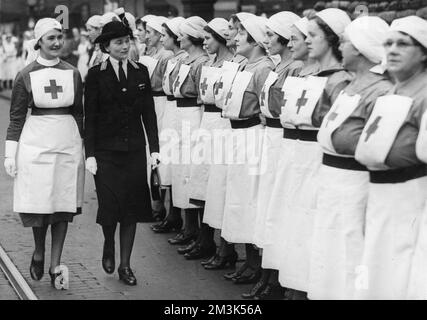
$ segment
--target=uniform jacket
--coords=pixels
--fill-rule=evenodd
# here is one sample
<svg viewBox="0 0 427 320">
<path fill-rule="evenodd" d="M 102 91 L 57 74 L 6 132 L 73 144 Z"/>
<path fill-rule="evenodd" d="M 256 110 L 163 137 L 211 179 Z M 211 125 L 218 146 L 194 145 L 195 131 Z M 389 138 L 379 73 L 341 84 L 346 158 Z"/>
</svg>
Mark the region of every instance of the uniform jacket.
<svg viewBox="0 0 427 320">
<path fill-rule="evenodd" d="M 87 78 L 85 94 L 85 140 L 86 158 L 95 156 L 97 150 L 127 151 L 134 151 L 144 148 L 146 143 L 144 133 L 145 128 L 151 153 L 159 151 L 157 122 L 149 75 L 146 67 L 131 60 L 127 63 L 127 85 L 126 92 L 122 91 L 119 81 L 109 59 L 106 61 L 90 69 Z"/>
</svg>

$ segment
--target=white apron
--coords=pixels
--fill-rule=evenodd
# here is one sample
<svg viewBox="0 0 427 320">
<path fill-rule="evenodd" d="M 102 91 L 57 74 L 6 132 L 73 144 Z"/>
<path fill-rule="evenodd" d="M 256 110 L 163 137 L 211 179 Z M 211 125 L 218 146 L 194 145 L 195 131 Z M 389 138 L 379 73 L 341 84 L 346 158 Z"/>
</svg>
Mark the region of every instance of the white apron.
<svg viewBox="0 0 427 320">
<path fill-rule="evenodd" d="M 309 267 L 311 253 L 312 237 L 318 187 L 317 185 L 318 171 L 321 165 L 322 153 L 320 145 L 314 141 L 308 141 L 296 140 L 290 154 L 286 157 L 284 165 L 288 175 L 282 178 L 285 180 L 282 192 L 284 201 L 280 204 L 276 202 L 269 211 L 275 208 L 281 213 L 283 222 L 286 226 L 284 235 L 280 234 L 283 224 L 276 226 L 273 235 L 278 234 L 270 248 L 263 251 L 267 254 L 266 261 L 272 261 L 274 266 L 279 265 L 279 282 L 286 287 L 301 291 L 307 291 L 308 287 Z M 289 124 L 303 128 L 312 128 L 312 114 L 327 82 L 327 78 L 310 76 L 306 78 L 287 77 L 282 89 L 286 102 L 282 108 L 281 119 L 282 125 L 289 126 Z"/>
<path fill-rule="evenodd" d="M 262 125 L 258 125 L 253 127 L 241 129 L 232 129 L 231 137 L 233 154 L 232 164 L 229 167 L 227 173 L 225 207 L 224 211 L 222 231 L 221 235 L 226 241 L 234 243 L 253 243 L 253 235 L 255 228 L 256 208 L 259 188 L 260 170 L 260 163 L 264 134 L 264 129 Z M 238 119 L 243 103 L 244 94 L 254 74 L 244 71 L 236 74 L 232 87 L 226 96 L 223 109 L 223 115 L 230 119 Z"/>
<path fill-rule="evenodd" d="M 50 214 L 57 212 L 66 212 L 75 213 L 78 207 L 82 207 L 84 183 L 84 168 L 82 142 L 75 119 L 70 115 L 46 115 L 44 116 L 31 116 L 26 119 L 19 142 L 17 156 L 17 167 L 18 173 L 14 182 L 14 211 L 19 213 Z M 73 70 L 61 70 L 53 68 L 46 68 L 30 73 L 31 87 L 35 105 L 40 108 L 54 108 L 70 106 L 74 101 L 74 92 Z M 54 99 L 54 94 L 45 92 L 46 87 L 52 86 L 52 83 L 58 87 L 62 87 L 62 92 L 58 92 Z"/>
<path fill-rule="evenodd" d="M 177 114 L 177 110 L 176 101 L 170 101 L 166 99 L 165 107 L 164 111 L 159 140 L 161 162 L 159 168 L 162 186 L 170 186 L 172 182 L 172 166 L 171 166 L 173 159 L 178 153 L 177 148 L 178 148 L 179 138 L 178 133 L 174 130 Z M 166 70 L 162 80 L 162 88 L 166 95 L 173 96 L 173 93 L 170 87 L 170 76 L 177 63 L 169 60 L 167 64 Z"/>
<path fill-rule="evenodd" d="M 239 68 L 239 64 L 233 62 L 225 61 L 220 69 L 221 73 L 218 81 L 215 85 L 214 92 L 215 105 L 220 108 L 223 109 L 225 99 L 227 94 L 231 89 L 234 79 L 237 73 Z"/>
<path fill-rule="evenodd" d="M 412 98 L 396 95 L 383 96 L 378 98 L 368 121 L 365 126 L 358 143 L 355 156 L 356 160 L 366 165 L 369 169 L 376 170 L 385 170 L 388 168 L 384 163 L 398 133 L 413 103 Z"/>
<path fill-rule="evenodd" d="M 360 286 L 356 288 L 356 299 L 406 299 L 408 292 L 409 279 L 418 236 L 419 227 L 425 205 L 427 185 L 427 176 L 400 183 L 392 183 L 382 184 L 370 183 L 368 204 L 366 216 L 365 245 L 361 265 L 361 271 L 365 271 L 358 277 L 363 279 Z M 408 114 L 413 102 L 412 98 L 396 95 L 391 95 L 378 98 L 371 115 L 363 131 L 356 150 L 356 158 L 373 170 L 379 170 L 387 168 L 385 161 L 397 135 Z"/>
<path fill-rule="evenodd" d="M 190 198 L 189 196 L 190 178 L 192 162 L 192 155 L 196 140 L 197 129 L 199 129 L 202 115 L 202 109 L 198 106 L 193 107 L 187 107 L 177 108 L 176 119 L 174 127 L 179 136 L 178 155 L 178 161 L 172 165 L 172 194 L 174 206 L 183 209 L 198 208 L 189 202 Z M 183 97 L 181 93 L 181 87 L 190 71 L 190 66 L 182 63 L 177 78 L 174 83 L 173 90 L 175 97 Z"/>
<path fill-rule="evenodd" d="M 222 145 L 227 146 L 229 137 L 232 135 L 230 123 L 227 119 L 223 119 L 219 113 L 214 113 L 218 118 L 217 124 L 223 126 L 218 133 L 218 136 L 214 136 L 214 163 L 210 168 L 206 190 L 206 198 L 203 222 L 216 229 L 222 229 L 225 204 L 227 175 L 228 168 L 227 159 L 227 149 L 222 147 Z"/>
<path fill-rule="evenodd" d="M 156 96 L 158 97 L 153 97 L 155 109 L 157 120 L 158 132 L 162 133 L 161 132 L 163 127 L 163 121 L 166 106 L 167 98 L 164 96 Z M 156 59 L 155 59 L 149 56 L 140 56 L 139 63 L 140 63 L 147 67 L 149 74 L 150 80 L 152 77 L 155 69 L 160 60 Z"/>
<path fill-rule="evenodd" d="M 262 154 L 261 155 L 261 173 L 260 177 L 258 198 L 256 210 L 256 219 L 253 243 L 259 248 L 264 247 L 265 227 L 267 212 L 271 195 L 277 172 L 277 165 L 280 152 L 280 148 L 283 137 L 283 128 L 278 128 L 266 127 L 265 131 Z M 269 118 L 273 118 L 269 106 L 269 94 L 271 86 L 275 83 L 278 77 L 277 73 L 271 71 L 268 76 L 262 89 L 262 92 L 260 98 L 260 108 L 263 115 Z"/>
<path fill-rule="evenodd" d="M 319 185 L 316 216 L 314 226 L 313 244 L 310 265 L 310 280 L 308 294 L 309 299 L 353 299 L 355 290 L 356 268 L 360 263 L 363 251 L 365 218 L 368 197 L 369 175 L 368 171 L 362 171 L 348 170 L 322 165 L 319 174 Z M 334 104 L 324 119 L 318 135 L 318 140 L 325 152 L 340 157 L 333 146 L 331 138 L 336 129 L 341 126 L 359 105 L 360 95 L 348 96 L 345 92 L 341 92 Z"/>
<path fill-rule="evenodd" d="M 213 135 L 215 130 L 221 130 L 224 126 L 221 122 L 229 120 L 221 118 L 221 113 L 207 112 L 203 112 L 203 114 L 194 149 L 193 158 L 195 162 L 192 166 L 191 170 L 190 187 L 190 199 L 201 201 L 206 201 L 206 192 L 210 168 L 213 161 L 214 150 L 213 149 Z M 200 99 L 205 104 L 214 104 L 214 87 L 219 78 L 220 68 L 203 66 L 199 85 Z"/>
<path fill-rule="evenodd" d="M 419 159 L 425 163 L 427 163 L 427 113 L 426 111 L 423 115 L 421 122 L 420 129 L 416 144 L 416 154 Z"/>
<path fill-rule="evenodd" d="M 424 212 L 427 186 L 427 177 L 422 177 L 404 183 L 388 184 L 370 184 L 369 191 L 369 197 L 366 217 L 365 240 L 365 246 L 356 284 L 356 299 L 407 299 L 410 275 L 413 264 L 415 252 L 418 242 L 419 229 Z M 417 288 L 422 283 L 417 283 L 411 289 L 411 296 L 414 297 L 414 292 L 417 293 Z M 415 278 L 418 282 L 426 276 L 423 274 L 419 279 Z M 416 271 L 420 266 L 414 265 Z M 425 265 L 422 265 L 423 271 L 425 273 Z M 413 276 L 417 274 L 413 269 Z"/>
<path fill-rule="evenodd" d="M 269 204 L 266 210 L 263 250 L 262 257 L 262 267 L 265 269 L 270 269 L 279 270 L 279 267 L 282 255 L 284 241 L 287 234 L 287 226 L 284 207 L 285 202 L 285 187 L 291 168 L 289 159 L 295 151 L 296 144 L 296 140 L 286 139 L 282 139 L 279 148 L 276 169 L 276 176 L 274 183 L 271 187 L 271 194 Z"/>
<path fill-rule="evenodd" d="M 226 193 L 221 235 L 226 241 L 233 243 L 253 243 L 253 235 L 255 227 L 256 209 L 259 186 L 259 165 L 262 147 L 264 133 L 264 129 L 262 125 L 258 125 L 253 127 L 245 129 L 232 129 L 230 138 L 232 142 L 233 158 L 232 164 L 228 165 L 226 184 Z"/>
<path fill-rule="evenodd" d="M 424 206 L 424 210 L 419 227 L 418 237 L 413 257 L 411 270 L 410 275 L 407 299 L 414 300 L 427 300 L 427 273 L 425 272 L 427 263 L 427 202 Z"/>
<path fill-rule="evenodd" d="M 139 63 L 140 63 L 147 67 L 149 74 L 150 80 L 156 67 L 159 61 L 158 59 L 153 58 L 149 56 L 143 55 L 145 56 L 140 56 Z"/>
</svg>

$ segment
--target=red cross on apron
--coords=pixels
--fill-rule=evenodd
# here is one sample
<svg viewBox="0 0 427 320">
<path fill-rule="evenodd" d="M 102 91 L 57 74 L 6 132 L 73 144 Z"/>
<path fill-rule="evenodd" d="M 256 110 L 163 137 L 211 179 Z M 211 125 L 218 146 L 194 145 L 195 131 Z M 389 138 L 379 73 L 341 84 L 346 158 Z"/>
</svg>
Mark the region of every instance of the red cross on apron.
<svg viewBox="0 0 427 320">
<path fill-rule="evenodd" d="M 50 86 L 44 87 L 45 93 L 50 93 L 53 100 L 54 99 L 58 99 L 58 93 L 62 93 L 63 91 L 63 90 L 62 86 L 57 86 L 56 84 L 56 80 L 50 80 Z"/>
<path fill-rule="evenodd" d="M 378 125 L 380 121 L 382 118 L 381 116 L 377 116 L 377 118 L 372 123 L 369 127 L 366 132 L 367 134 L 365 140 L 366 143 L 370 138 L 377 130 L 379 127 Z"/>
<path fill-rule="evenodd" d="M 297 114 L 299 114 L 301 107 L 305 106 L 307 104 L 308 100 L 307 98 L 306 100 L 306 95 L 307 91 L 305 90 L 304 89 L 302 95 L 297 101 L 297 105 L 298 111 L 297 109 Z"/>
</svg>

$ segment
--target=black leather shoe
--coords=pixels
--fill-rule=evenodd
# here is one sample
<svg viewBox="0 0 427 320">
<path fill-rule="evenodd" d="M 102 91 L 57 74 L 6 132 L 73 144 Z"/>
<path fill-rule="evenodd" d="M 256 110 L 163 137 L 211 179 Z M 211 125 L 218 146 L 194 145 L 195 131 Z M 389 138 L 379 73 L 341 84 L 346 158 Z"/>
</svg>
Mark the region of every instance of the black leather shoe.
<svg viewBox="0 0 427 320">
<path fill-rule="evenodd" d="M 204 248 L 199 244 L 198 244 L 194 246 L 194 247 L 191 251 L 183 255 L 188 260 L 192 260 L 203 259 L 215 255 L 216 251 L 216 246 L 208 247 L 209 248 Z"/>
<path fill-rule="evenodd" d="M 34 254 L 33 254 L 30 266 L 30 274 L 32 279 L 37 281 L 41 280 L 44 274 L 44 259 L 40 261 L 38 261 L 34 260 Z"/>
<path fill-rule="evenodd" d="M 234 252 L 231 254 L 223 257 L 221 256 L 216 256 L 216 258 L 210 263 L 203 266 L 207 270 L 221 270 L 227 268 L 228 266 L 233 267 L 234 267 L 238 259 L 238 256 L 236 252 Z"/>
<path fill-rule="evenodd" d="M 267 284 L 263 290 L 253 298 L 256 300 L 283 300 L 285 297 L 285 289 L 279 285 L 277 284 Z"/>
<path fill-rule="evenodd" d="M 133 286 L 137 285 L 137 280 L 132 271 L 131 268 L 127 267 L 123 268 L 120 268 L 118 269 L 119 279 L 125 283 L 126 285 Z"/>
<path fill-rule="evenodd" d="M 249 268 L 249 266 L 246 261 L 245 263 L 240 266 L 239 268 L 232 272 L 230 272 L 226 274 L 224 274 L 224 278 L 227 280 L 231 280 L 239 276 L 248 268 Z"/>
<path fill-rule="evenodd" d="M 251 269 L 253 268 L 248 268 L 245 272 L 238 276 L 232 279 L 232 281 L 236 284 L 253 284 L 259 281 L 261 277 L 261 271 L 260 269 L 256 270 Z"/>
<path fill-rule="evenodd" d="M 165 224 L 167 221 L 168 220 L 164 220 L 159 223 L 154 224 L 149 227 L 152 229 L 152 230 L 156 228 L 158 228 Z"/>
<path fill-rule="evenodd" d="M 173 245 L 187 245 L 193 240 L 195 241 L 197 238 L 197 234 L 186 235 L 184 234 L 186 233 L 182 232 L 177 235 L 177 236 L 173 238 L 168 240 L 169 243 Z"/>
<path fill-rule="evenodd" d="M 107 274 L 111 274 L 114 273 L 115 267 L 115 253 L 114 246 L 110 248 L 107 248 L 104 242 L 104 246 L 102 260 L 102 266 L 104 270 Z"/>
<path fill-rule="evenodd" d="M 152 229 L 155 233 L 169 233 L 181 230 L 183 222 L 182 220 L 173 221 L 173 222 L 166 220 L 165 221 L 156 227 L 155 225 Z"/>
<path fill-rule="evenodd" d="M 267 286 L 268 284 L 266 281 L 262 280 L 260 280 L 252 287 L 249 293 L 243 293 L 242 296 L 243 299 L 253 299 L 257 296 L 261 294 Z"/>
<path fill-rule="evenodd" d="M 177 250 L 178 253 L 182 255 L 183 255 L 193 250 L 193 249 L 197 244 L 197 242 L 192 240 L 187 246 L 179 247 Z"/>
<path fill-rule="evenodd" d="M 212 263 L 214 260 L 219 258 L 219 257 L 216 253 L 215 255 L 205 260 L 203 260 L 201 261 L 201 265 L 204 266 Z"/>
</svg>

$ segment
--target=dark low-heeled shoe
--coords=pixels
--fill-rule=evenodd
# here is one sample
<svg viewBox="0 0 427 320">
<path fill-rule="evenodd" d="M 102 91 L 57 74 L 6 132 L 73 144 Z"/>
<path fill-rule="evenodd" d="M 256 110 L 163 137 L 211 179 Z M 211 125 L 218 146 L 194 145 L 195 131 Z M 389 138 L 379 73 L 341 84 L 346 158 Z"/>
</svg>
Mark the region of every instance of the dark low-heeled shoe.
<svg viewBox="0 0 427 320">
<path fill-rule="evenodd" d="M 126 267 L 124 268 L 120 268 L 118 269 L 119 279 L 125 283 L 126 285 L 133 286 L 137 285 L 137 280 L 133 273 L 133 272 L 130 267 Z"/>
<path fill-rule="evenodd" d="M 165 220 L 165 221 L 156 227 L 155 225 L 152 229 L 155 233 L 162 233 L 160 234 L 175 232 L 175 231 L 179 231 L 182 228 L 183 222 L 182 220 L 173 221 Z"/>
<path fill-rule="evenodd" d="M 40 261 L 38 261 L 34 260 L 34 254 L 33 254 L 30 266 L 30 275 L 33 280 L 40 281 L 42 278 L 44 274 L 44 259 Z"/>
<path fill-rule="evenodd" d="M 178 253 L 182 255 L 183 255 L 193 250 L 193 249 L 197 244 L 197 242 L 192 240 L 187 246 L 179 247 L 177 250 Z"/>
<path fill-rule="evenodd" d="M 201 265 L 204 266 L 210 264 L 214 261 L 219 258 L 218 254 L 216 254 L 211 257 L 205 260 L 203 260 L 201 261 Z"/>
<path fill-rule="evenodd" d="M 188 260 L 194 260 L 206 258 L 211 256 L 215 254 L 216 252 L 216 247 L 215 245 L 207 248 L 202 247 L 200 244 L 196 244 L 192 250 L 184 255 L 184 257 Z"/>
<path fill-rule="evenodd" d="M 168 220 L 164 220 L 160 222 L 152 225 L 149 227 L 153 230 L 160 227 L 166 223 L 167 221 Z"/>
<path fill-rule="evenodd" d="M 195 241 L 197 239 L 198 235 L 196 234 L 192 234 L 186 235 L 185 232 L 182 232 L 175 237 L 171 239 L 168 240 L 169 243 L 173 245 L 188 245 L 191 241 Z"/>
<path fill-rule="evenodd" d="M 230 272 L 226 274 L 224 274 L 224 278 L 227 280 L 231 280 L 241 275 L 249 266 L 247 262 L 244 262 L 239 268 L 232 272 Z"/>
<path fill-rule="evenodd" d="M 260 280 L 251 288 L 250 292 L 246 293 L 243 293 L 242 296 L 243 299 L 253 299 L 260 295 L 268 285 L 268 283 L 264 280 Z"/>
<path fill-rule="evenodd" d="M 261 271 L 260 269 L 256 270 L 253 270 L 252 268 L 248 268 L 252 270 L 252 272 L 250 272 L 247 270 L 243 273 L 240 275 L 232 279 L 232 280 L 236 285 L 245 284 L 253 284 L 259 281 L 261 277 Z"/>
<path fill-rule="evenodd" d="M 217 258 L 212 261 L 212 262 L 203 266 L 207 270 L 221 270 L 227 268 L 228 266 L 233 267 L 234 267 L 238 259 L 238 256 L 236 252 L 233 252 L 232 254 L 225 256 L 217 256 Z"/>
<path fill-rule="evenodd" d="M 254 297 L 255 300 L 283 300 L 285 297 L 285 288 L 282 287 L 278 284 L 267 284 L 263 290 Z"/>
<path fill-rule="evenodd" d="M 104 270 L 107 274 L 111 274 L 114 273 L 115 267 L 115 253 L 114 246 L 111 248 L 107 248 L 105 244 L 104 245 L 102 260 L 102 266 Z"/>
</svg>

